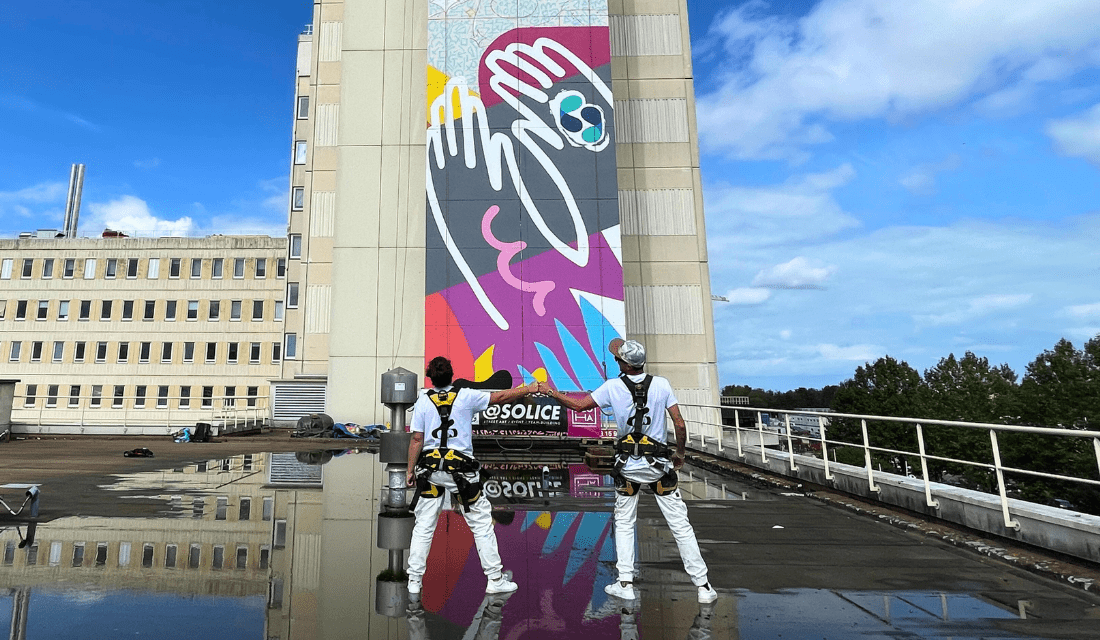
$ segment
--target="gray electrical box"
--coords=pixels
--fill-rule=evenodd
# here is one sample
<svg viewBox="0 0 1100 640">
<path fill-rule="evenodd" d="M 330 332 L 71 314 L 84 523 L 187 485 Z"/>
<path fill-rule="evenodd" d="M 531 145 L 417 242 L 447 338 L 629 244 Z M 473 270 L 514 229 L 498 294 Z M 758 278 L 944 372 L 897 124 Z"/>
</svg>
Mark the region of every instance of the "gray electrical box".
<svg viewBox="0 0 1100 640">
<path fill-rule="evenodd" d="M 399 367 L 381 374 L 381 402 L 386 405 L 411 405 L 416 402 L 418 393 L 417 383 L 418 379 L 416 374 L 403 368 Z"/>
</svg>

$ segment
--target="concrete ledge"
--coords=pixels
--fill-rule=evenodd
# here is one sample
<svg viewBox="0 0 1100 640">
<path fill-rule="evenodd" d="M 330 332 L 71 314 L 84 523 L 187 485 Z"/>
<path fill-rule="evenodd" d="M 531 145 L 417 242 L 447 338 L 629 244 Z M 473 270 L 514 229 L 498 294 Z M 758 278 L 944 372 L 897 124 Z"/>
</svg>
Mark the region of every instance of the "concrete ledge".
<svg viewBox="0 0 1100 640">
<path fill-rule="evenodd" d="M 168 436 L 178 431 L 182 428 L 194 428 L 194 425 L 173 427 L 146 425 L 119 426 L 109 425 L 27 425 L 12 423 L 11 437 L 45 435 L 51 436 L 66 435 L 111 436 L 127 435 L 132 436 Z"/>
<path fill-rule="evenodd" d="M 1009 498 L 1009 515 L 1021 525 L 1018 531 L 1005 525 L 999 496 L 939 483 L 931 483 L 931 495 L 937 506 L 928 505 L 922 480 L 875 471 L 874 479 L 879 491 L 870 490 L 866 468 L 830 462 L 829 469 L 832 479 L 826 477 L 824 461 L 813 457 L 794 455 L 795 470 L 791 468 L 791 456 L 786 452 L 768 449 L 765 453 L 767 460 L 763 462 L 759 447 L 742 446 L 744 457 L 739 457 L 736 447 L 725 446 L 720 452 L 715 442 L 708 441 L 706 445 L 693 444 L 691 449 L 764 470 L 770 473 L 816 484 L 866 499 L 879 502 L 1033 546 L 1100 563 L 1100 517 Z"/>
</svg>

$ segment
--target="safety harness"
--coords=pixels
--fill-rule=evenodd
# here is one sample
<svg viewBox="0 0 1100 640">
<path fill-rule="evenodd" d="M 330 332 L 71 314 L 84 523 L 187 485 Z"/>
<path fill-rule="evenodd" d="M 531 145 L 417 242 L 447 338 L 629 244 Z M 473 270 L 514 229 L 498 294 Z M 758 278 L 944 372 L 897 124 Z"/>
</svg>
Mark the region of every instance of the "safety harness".
<svg viewBox="0 0 1100 640">
<path fill-rule="evenodd" d="M 634 495 L 642 484 L 625 479 L 621 472 L 629 458 L 644 457 L 651 466 L 660 465 L 658 458 L 669 458 L 672 451 L 666 444 L 655 439 L 645 433 L 645 428 L 652 423 L 652 418 L 649 414 L 648 394 L 653 378 L 648 374 L 639 382 L 633 382 L 625 373 L 619 377 L 633 398 L 634 410 L 626 423 L 632 430 L 616 441 L 616 453 L 612 475 L 618 487 L 618 493 L 628 496 Z M 665 476 L 650 484 L 656 495 L 665 495 L 676 490 L 677 484 L 677 476 L 674 469 L 669 469 Z"/>
<path fill-rule="evenodd" d="M 448 448 L 448 438 L 452 435 L 457 435 L 457 431 L 453 429 L 454 421 L 451 417 L 451 411 L 458 394 L 458 390 L 437 389 L 426 394 L 436 408 L 440 418 L 440 426 L 431 433 L 440 443 L 437 448 L 422 451 L 416 463 L 417 491 L 411 506 L 415 507 L 421 497 L 431 499 L 440 498 L 446 494 L 444 487 L 431 483 L 430 478 L 433 473 L 440 471 L 451 474 L 456 486 L 460 501 L 465 511 L 469 512 L 471 507 L 481 496 L 483 483 L 480 474 L 480 463 L 472 457 L 460 451 Z M 464 476 L 468 473 L 479 473 L 477 481 L 471 482 Z"/>
</svg>

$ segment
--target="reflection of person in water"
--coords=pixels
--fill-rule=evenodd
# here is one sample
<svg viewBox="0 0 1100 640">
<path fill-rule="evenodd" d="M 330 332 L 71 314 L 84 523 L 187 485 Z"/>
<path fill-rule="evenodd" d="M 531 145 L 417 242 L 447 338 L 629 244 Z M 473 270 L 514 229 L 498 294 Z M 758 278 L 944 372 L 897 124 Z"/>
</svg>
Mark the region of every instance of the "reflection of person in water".
<svg viewBox="0 0 1100 640">
<path fill-rule="evenodd" d="M 613 596 L 616 605 L 618 605 L 620 616 L 620 640 L 639 640 L 639 635 L 636 615 L 639 609 L 639 603 L 638 599 L 630 600 L 623 599 Z M 711 629 L 715 603 L 700 603 L 699 611 L 686 635 L 686 640 L 709 640 L 711 636 Z"/>
<path fill-rule="evenodd" d="M 462 638 L 476 640 L 498 640 L 502 622 L 502 610 L 504 605 L 514 592 L 493 594 L 486 594 L 466 633 Z M 419 599 L 412 599 L 408 607 L 406 617 L 409 627 L 409 640 L 430 640 L 427 630 L 426 614 Z"/>
</svg>

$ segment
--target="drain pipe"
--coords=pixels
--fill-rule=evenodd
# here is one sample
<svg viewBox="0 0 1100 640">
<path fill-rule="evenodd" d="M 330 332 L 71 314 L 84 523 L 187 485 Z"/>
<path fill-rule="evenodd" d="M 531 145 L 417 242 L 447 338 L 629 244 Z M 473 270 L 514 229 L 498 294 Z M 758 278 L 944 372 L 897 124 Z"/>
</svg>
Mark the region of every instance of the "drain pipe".
<svg viewBox="0 0 1100 640">
<path fill-rule="evenodd" d="M 407 408 L 415 403 L 417 394 L 417 375 L 402 368 L 396 368 L 382 374 L 381 401 L 391 411 L 390 428 L 381 434 L 379 460 L 384 466 L 385 486 L 382 492 L 376 540 L 377 547 L 388 551 L 388 566 L 376 579 L 375 609 L 378 614 L 393 618 L 404 617 L 409 601 L 405 563 L 405 551 L 411 547 L 412 532 L 415 521 L 407 500 L 406 474 L 409 446 L 412 434 L 406 431 L 405 416 Z"/>
</svg>

